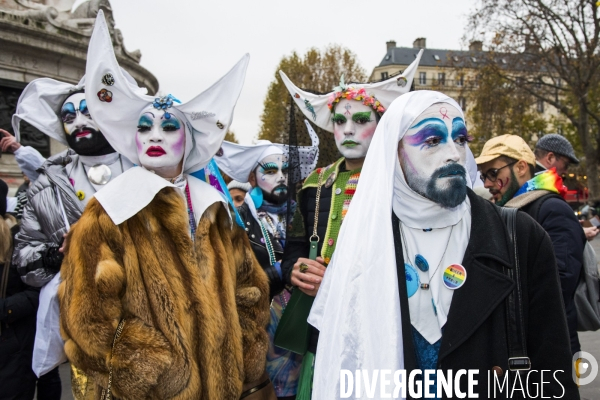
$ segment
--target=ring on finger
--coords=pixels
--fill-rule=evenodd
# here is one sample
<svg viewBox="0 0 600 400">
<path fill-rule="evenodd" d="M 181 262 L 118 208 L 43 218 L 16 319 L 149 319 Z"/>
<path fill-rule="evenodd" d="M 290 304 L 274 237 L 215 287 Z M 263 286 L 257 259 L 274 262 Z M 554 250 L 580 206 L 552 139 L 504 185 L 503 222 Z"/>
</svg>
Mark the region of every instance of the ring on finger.
<svg viewBox="0 0 600 400">
<path fill-rule="evenodd" d="M 304 273 L 308 270 L 309 266 L 307 264 L 303 263 L 302 262 L 299 266 L 299 271 L 302 273 Z"/>
</svg>

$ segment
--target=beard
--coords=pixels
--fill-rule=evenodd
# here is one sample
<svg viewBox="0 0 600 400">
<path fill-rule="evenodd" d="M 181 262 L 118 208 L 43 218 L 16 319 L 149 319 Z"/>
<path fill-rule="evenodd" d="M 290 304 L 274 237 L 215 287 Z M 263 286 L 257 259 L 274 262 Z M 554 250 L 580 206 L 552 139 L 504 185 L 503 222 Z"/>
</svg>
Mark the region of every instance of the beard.
<svg viewBox="0 0 600 400">
<path fill-rule="evenodd" d="M 445 208 L 454 208 L 461 204 L 466 198 L 467 192 L 466 170 L 462 165 L 455 163 L 438 168 L 434 171 L 429 180 L 421 179 L 412 175 L 412 177 L 407 174 L 406 177 L 409 187 L 424 197 L 436 203 Z"/>
<path fill-rule="evenodd" d="M 287 196 L 288 190 L 286 185 L 280 185 L 276 187 L 269 193 L 263 190 L 263 196 L 264 200 L 271 204 L 278 205 L 282 204 L 287 200 Z"/>
<path fill-rule="evenodd" d="M 87 127 L 82 127 L 71 132 L 71 134 L 65 134 L 68 145 L 78 154 L 86 156 L 99 156 L 116 152 L 115 151 L 101 132 L 93 128 L 85 126 Z M 87 136 L 78 138 L 77 135 L 84 132 L 90 132 Z"/>
<path fill-rule="evenodd" d="M 499 200 L 494 203 L 501 207 L 503 206 L 514 197 L 515 193 L 520 189 L 520 186 L 515 175 L 513 170 L 511 168 L 510 172 L 511 176 L 511 181 L 508 186 L 505 192 Z M 492 194 L 496 194 L 493 191 Z"/>
</svg>

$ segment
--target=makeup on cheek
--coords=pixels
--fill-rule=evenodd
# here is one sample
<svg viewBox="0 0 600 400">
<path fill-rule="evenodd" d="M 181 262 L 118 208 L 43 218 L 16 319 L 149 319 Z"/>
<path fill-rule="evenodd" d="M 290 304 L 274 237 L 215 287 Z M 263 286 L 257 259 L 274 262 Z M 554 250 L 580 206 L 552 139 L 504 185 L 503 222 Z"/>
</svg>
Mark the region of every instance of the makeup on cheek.
<svg viewBox="0 0 600 400">
<path fill-rule="evenodd" d="M 505 182 L 501 182 L 503 181 L 500 179 L 497 180 L 499 189 L 502 190 L 503 188 L 504 187 L 508 185 L 509 181 L 510 178 L 507 177 Z"/>
</svg>

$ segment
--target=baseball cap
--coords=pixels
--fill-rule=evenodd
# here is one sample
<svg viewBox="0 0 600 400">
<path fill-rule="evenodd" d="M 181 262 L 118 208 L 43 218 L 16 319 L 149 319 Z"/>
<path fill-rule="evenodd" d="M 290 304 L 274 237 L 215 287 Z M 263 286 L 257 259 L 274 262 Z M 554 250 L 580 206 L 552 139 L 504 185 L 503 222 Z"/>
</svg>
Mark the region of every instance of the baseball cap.
<svg viewBox="0 0 600 400">
<path fill-rule="evenodd" d="M 478 165 L 486 163 L 495 159 L 501 156 L 506 156 L 518 160 L 523 160 L 532 166 L 536 166 L 536 159 L 534 154 L 528 145 L 520 136 L 505 134 L 491 139 L 486 142 L 480 155 L 475 160 Z"/>
</svg>

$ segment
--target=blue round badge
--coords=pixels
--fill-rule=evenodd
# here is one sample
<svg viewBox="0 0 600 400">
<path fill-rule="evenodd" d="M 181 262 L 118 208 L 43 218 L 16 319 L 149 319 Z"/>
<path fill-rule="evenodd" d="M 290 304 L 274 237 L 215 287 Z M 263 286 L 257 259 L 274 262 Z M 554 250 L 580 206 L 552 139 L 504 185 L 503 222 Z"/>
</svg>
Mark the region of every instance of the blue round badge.
<svg viewBox="0 0 600 400">
<path fill-rule="evenodd" d="M 422 272 L 426 272 L 429 270 L 429 266 L 427 261 L 423 255 L 417 254 L 415 257 L 415 264 Z"/>
<path fill-rule="evenodd" d="M 407 287 L 407 293 L 409 298 L 413 296 L 417 291 L 419 287 L 419 277 L 417 271 L 409 264 L 405 262 L 405 275 Z"/>
</svg>

